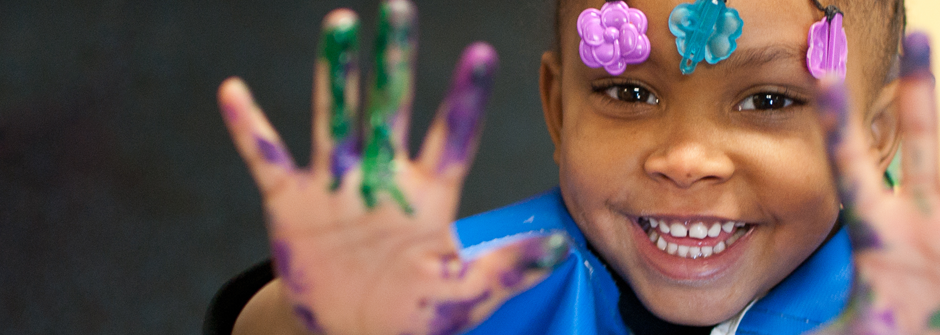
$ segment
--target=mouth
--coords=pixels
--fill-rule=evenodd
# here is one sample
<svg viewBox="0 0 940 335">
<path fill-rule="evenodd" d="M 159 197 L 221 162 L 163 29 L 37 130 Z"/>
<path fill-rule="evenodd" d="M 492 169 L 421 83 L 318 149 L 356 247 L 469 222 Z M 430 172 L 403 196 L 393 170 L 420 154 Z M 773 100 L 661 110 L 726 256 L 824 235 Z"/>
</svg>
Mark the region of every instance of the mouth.
<svg viewBox="0 0 940 335">
<path fill-rule="evenodd" d="M 741 221 L 726 220 L 715 218 L 676 218 L 641 216 L 635 221 L 646 234 L 654 247 L 664 254 L 681 258 L 696 260 L 703 260 L 715 257 L 726 252 L 729 248 L 754 229 L 756 225 Z"/>
</svg>

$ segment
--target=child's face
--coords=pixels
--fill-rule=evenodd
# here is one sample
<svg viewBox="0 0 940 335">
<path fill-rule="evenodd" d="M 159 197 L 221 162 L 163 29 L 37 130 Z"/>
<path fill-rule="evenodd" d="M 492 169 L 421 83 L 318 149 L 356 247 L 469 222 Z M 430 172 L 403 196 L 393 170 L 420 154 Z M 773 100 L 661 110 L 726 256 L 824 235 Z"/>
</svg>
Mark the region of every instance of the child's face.
<svg viewBox="0 0 940 335">
<path fill-rule="evenodd" d="M 807 31 L 823 15 L 806 0 L 729 1 L 729 6 L 738 10 L 745 24 L 736 53 L 716 66 L 702 62 L 692 75 L 681 75 L 675 37 L 668 31 L 667 17 L 680 0 L 633 0 L 630 5 L 647 13 L 652 52 L 648 62 L 629 66 L 624 74 L 615 78 L 602 69 L 590 69 L 580 60 L 577 50 L 580 40 L 575 27 L 577 16 L 585 7 L 601 8 L 603 0 L 580 1 L 563 19 L 561 29 L 562 54 L 559 59 L 544 58 L 543 87 L 548 125 L 556 143 L 564 200 L 574 218 L 601 255 L 623 275 L 649 309 L 666 320 L 681 324 L 708 325 L 725 321 L 781 281 L 826 240 L 838 215 L 839 205 L 829 167 L 824 136 L 813 105 L 816 81 L 806 70 Z M 700 221 L 707 228 L 730 221 L 748 224 L 710 239 L 665 237 L 667 251 L 662 251 L 641 226 L 645 218 L 677 222 L 690 229 Z M 712 256 L 693 259 L 669 254 L 669 243 L 687 247 L 711 248 Z M 857 97 L 866 85 L 851 82 L 864 60 L 850 58 L 849 86 Z M 741 237 L 729 246 L 727 240 L 743 233 Z M 726 249 L 715 255 L 721 243 Z"/>
</svg>

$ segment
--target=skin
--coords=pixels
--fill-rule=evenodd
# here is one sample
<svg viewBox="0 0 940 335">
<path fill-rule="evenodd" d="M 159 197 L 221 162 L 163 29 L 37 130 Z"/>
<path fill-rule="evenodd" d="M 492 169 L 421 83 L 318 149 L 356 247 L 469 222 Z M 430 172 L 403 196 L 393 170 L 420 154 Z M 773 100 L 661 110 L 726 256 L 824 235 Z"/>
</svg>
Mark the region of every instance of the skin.
<svg viewBox="0 0 940 335">
<path fill-rule="evenodd" d="M 313 155 L 309 167 L 298 167 L 240 79 L 227 79 L 219 89 L 219 103 L 236 147 L 246 162 L 262 194 L 277 279 L 258 292 L 245 307 L 235 325 L 235 334 L 307 333 L 354 334 L 454 334 L 481 321 L 507 299 L 537 283 L 568 257 L 567 240 L 557 235 L 534 236 L 472 258 L 461 258 L 451 229 L 461 185 L 479 139 L 479 122 L 498 62 L 495 51 L 483 42 L 469 45 L 455 69 L 451 92 L 444 99 L 418 158 L 412 161 L 403 148 L 412 99 L 413 55 L 416 45 L 408 32 L 415 31 L 415 8 L 408 0 L 391 0 L 382 4 L 375 61 L 384 63 L 370 85 L 366 114 L 369 131 L 360 138 L 345 125 L 354 124 L 358 97 L 358 71 L 353 63 L 337 64 L 341 54 L 354 55 L 356 43 L 336 43 L 328 38 L 317 60 L 314 87 Z M 343 9 L 330 13 L 323 22 L 326 37 L 341 36 L 348 42 L 357 38 L 358 19 L 354 12 Z M 344 144 L 352 141 L 366 144 L 362 156 Z"/>
<path fill-rule="evenodd" d="M 816 81 L 805 69 L 806 35 L 811 24 L 823 16 L 809 2 L 790 0 L 733 3 L 746 25 L 737 50 L 729 59 L 716 65 L 700 64 L 692 76 L 680 75 L 680 56 L 675 49 L 675 38 L 665 29 L 651 29 L 647 32 L 653 47 L 649 61 L 630 67 L 612 83 L 625 84 L 624 80 L 634 80 L 659 98 L 659 105 L 619 101 L 593 88 L 612 84 L 607 71 L 585 67 L 576 52 L 579 41 L 572 16 L 562 21 L 560 41 L 563 54 L 545 53 L 542 68 L 542 92 L 547 123 L 556 145 L 555 157 L 560 169 L 560 182 L 565 203 L 576 222 L 604 258 L 629 282 L 648 309 L 667 321 L 688 325 L 713 325 L 729 319 L 781 281 L 821 245 L 832 232 L 840 203 L 827 157 L 825 129 L 819 124 L 814 96 Z M 681 219 L 705 217 L 747 222 L 755 228 L 727 251 L 730 257 L 683 262 L 677 257 L 659 257 L 635 219 L 646 215 Z M 784 92 L 801 103 L 775 111 L 737 111 L 738 106 L 751 95 Z M 670 10 L 684 1 L 634 1 L 629 4 L 646 12 L 651 27 L 666 27 Z M 870 150 L 890 158 L 897 146 L 896 131 L 873 130 Z M 891 126 L 890 117 L 870 117 L 869 127 L 881 129 Z M 603 1 L 579 1 L 574 8 L 601 7 Z M 773 50 L 764 62 L 751 62 L 749 55 L 768 55 L 767 48 Z M 852 71 L 864 66 L 865 60 L 853 59 Z M 877 161 L 881 171 L 890 162 Z M 860 89 L 867 85 L 856 83 L 849 86 Z M 862 77 L 849 75 L 849 81 Z"/>
<path fill-rule="evenodd" d="M 629 67 L 622 77 L 638 79 L 660 98 L 658 106 L 631 105 L 594 92 L 590 84 L 606 77 L 602 69 L 587 69 L 572 53 L 544 55 L 541 82 L 547 124 L 557 147 L 563 193 L 569 210 L 594 246 L 635 289 L 648 308 L 664 319 L 693 326 L 724 321 L 775 285 L 822 243 L 832 231 L 840 200 L 852 211 L 847 224 L 854 239 L 862 230 L 880 243 L 857 243 L 858 284 L 847 312 L 826 334 L 890 333 L 895 334 L 936 334 L 937 310 L 940 305 L 940 229 L 940 190 L 937 186 L 937 154 L 933 81 L 923 59 L 905 57 L 901 82 L 874 87 L 858 78 L 878 60 L 860 57 L 851 62 L 846 86 L 809 79 L 800 52 L 749 67 L 734 57 L 715 66 L 701 64 L 692 77 L 678 75 L 679 55 L 668 48 L 674 41 L 665 31 L 650 29 L 654 52 L 649 62 Z M 414 211 L 409 213 L 393 195 L 381 192 L 371 207 L 361 191 L 367 171 L 331 129 L 337 96 L 342 96 L 351 121 L 358 105 L 358 70 L 332 77 L 327 56 L 318 57 L 314 88 L 313 156 L 309 168 L 298 168 L 242 81 L 232 77 L 219 88 L 219 104 L 235 144 L 261 190 L 278 278 L 258 292 L 244 308 L 235 325 L 234 334 L 309 333 L 350 334 L 451 334 L 478 324 L 508 298 L 531 287 L 568 258 L 566 237 L 555 235 L 527 239 L 478 257 L 461 259 L 450 229 L 462 181 L 476 148 L 482 111 L 497 60 L 491 47 L 477 43 L 466 50 L 419 156 L 414 161 L 401 149 L 412 92 L 409 85 L 400 85 L 366 114 L 383 116 L 374 125 L 392 130 L 387 140 L 394 153 L 381 183 L 396 185 Z M 645 235 L 636 231 L 632 215 L 711 216 L 746 221 L 756 227 L 725 253 L 737 256 L 680 262 L 679 271 L 661 271 L 677 261 L 651 252 Z M 775 0 L 734 4 L 748 24 L 736 55 L 740 57 L 771 42 L 801 51 L 807 28 L 822 15 L 798 0 Z M 780 86 L 807 102 L 775 112 L 739 111 L 734 107 L 749 96 Z M 898 129 L 905 133 L 905 180 L 897 197 L 881 189 L 881 176 L 898 146 Z M 659 26 L 677 1 L 648 1 L 630 3 L 646 11 L 652 26 Z M 393 11 L 379 27 L 415 16 L 410 1 L 392 0 L 383 9 Z M 326 32 L 358 22 L 352 11 L 336 10 L 323 21 Z M 563 50 L 572 50 L 573 17 L 563 20 Z M 407 78 L 413 69 L 393 52 L 377 55 L 377 61 L 398 60 Z M 352 157 L 347 169 L 337 174 L 336 157 Z M 849 30 L 851 54 L 864 54 L 865 45 L 851 44 L 855 30 Z M 375 80 L 369 92 L 382 92 L 382 80 Z M 601 1 L 578 3 L 578 7 L 600 7 Z M 727 265 L 716 271 L 706 271 L 720 263 Z M 363 144 L 375 138 L 363 135 Z"/>
</svg>

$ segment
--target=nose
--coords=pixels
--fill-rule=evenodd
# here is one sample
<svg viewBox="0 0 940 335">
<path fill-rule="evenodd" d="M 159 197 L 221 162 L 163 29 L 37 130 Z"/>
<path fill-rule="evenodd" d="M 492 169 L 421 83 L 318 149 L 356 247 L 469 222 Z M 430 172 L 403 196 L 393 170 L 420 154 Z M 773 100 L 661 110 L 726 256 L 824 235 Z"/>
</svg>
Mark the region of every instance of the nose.
<svg viewBox="0 0 940 335">
<path fill-rule="evenodd" d="M 725 182 L 733 175 L 735 170 L 734 163 L 724 151 L 701 142 L 688 141 L 669 144 L 651 154 L 644 163 L 644 167 L 646 174 L 655 180 L 674 184 L 678 188 L 687 189 L 699 184 L 715 184 Z"/>
</svg>

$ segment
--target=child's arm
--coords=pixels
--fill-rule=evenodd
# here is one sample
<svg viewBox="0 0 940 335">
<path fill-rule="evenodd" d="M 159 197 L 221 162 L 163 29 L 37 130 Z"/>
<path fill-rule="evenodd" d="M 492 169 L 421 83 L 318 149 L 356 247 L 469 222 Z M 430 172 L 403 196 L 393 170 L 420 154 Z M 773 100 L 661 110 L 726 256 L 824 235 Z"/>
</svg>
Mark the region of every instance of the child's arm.
<svg viewBox="0 0 940 335">
<path fill-rule="evenodd" d="M 336 10 L 327 16 L 315 71 L 312 162 L 308 168 L 298 168 L 240 79 L 228 79 L 219 88 L 219 103 L 236 147 L 246 162 L 261 192 L 277 279 L 258 293 L 245 308 L 236 323 L 237 331 L 271 333 L 276 330 L 339 334 L 450 334 L 479 323 L 506 299 L 540 281 L 560 259 L 566 246 L 549 245 L 547 237 L 530 238 L 473 259 L 461 259 L 450 223 L 454 219 L 462 183 L 475 151 L 485 104 L 497 64 L 496 53 L 485 43 L 469 46 L 457 66 L 449 95 L 444 100 L 417 160 L 411 161 L 406 150 L 407 128 L 412 98 L 416 14 L 410 1 L 392 0 L 382 4 L 377 32 L 376 51 L 376 72 L 370 79 L 363 128 L 358 123 L 360 72 L 357 65 L 358 23 L 355 13 L 348 10 Z"/>
<path fill-rule="evenodd" d="M 852 300 L 842 318 L 823 333 L 828 334 L 940 334 L 940 189 L 937 177 L 937 118 L 934 97 L 934 78 L 930 71 L 929 44 L 925 35 L 913 35 L 906 40 L 897 103 L 904 142 L 903 165 L 903 183 L 895 195 L 886 189 L 867 149 L 866 138 L 859 124 L 850 119 L 844 89 L 831 81 L 823 85 L 820 101 L 824 113 L 823 120 L 831 126 L 829 138 L 834 164 L 840 173 L 839 184 L 853 245 L 858 273 Z"/>
</svg>

